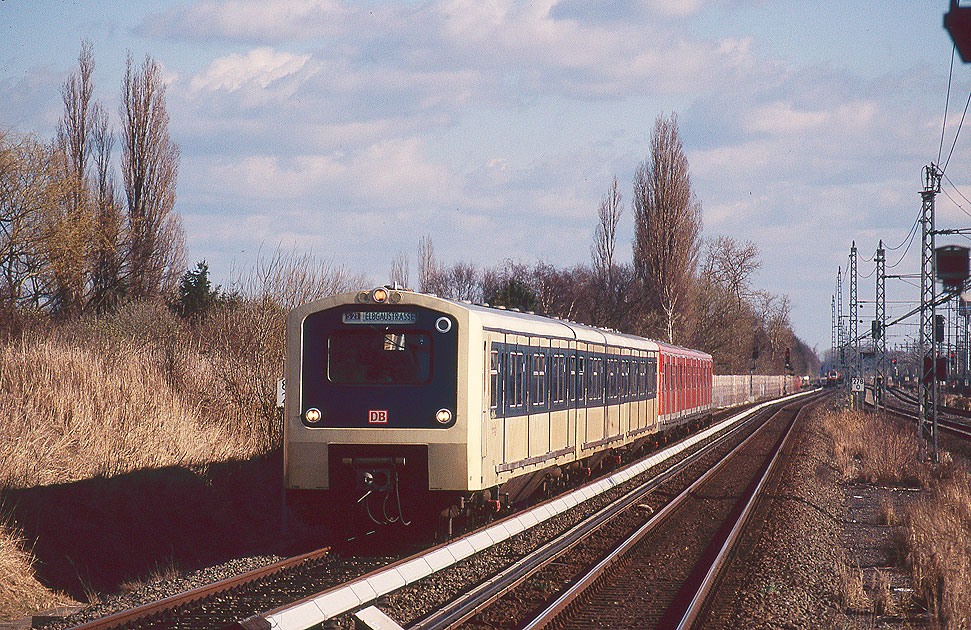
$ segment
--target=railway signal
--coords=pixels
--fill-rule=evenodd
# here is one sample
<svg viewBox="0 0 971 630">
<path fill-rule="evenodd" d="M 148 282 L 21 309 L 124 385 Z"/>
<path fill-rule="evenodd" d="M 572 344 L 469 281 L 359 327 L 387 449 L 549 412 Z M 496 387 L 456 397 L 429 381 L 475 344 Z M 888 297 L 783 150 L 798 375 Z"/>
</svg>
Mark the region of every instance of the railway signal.
<svg viewBox="0 0 971 630">
<path fill-rule="evenodd" d="M 950 10 L 944 15 L 943 25 L 951 37 L 960 55 L 963 62 L 967 63 L 971 62 L 971 6 L 967 7 L 959 6 L 958 0 L 950 0 Z"/>
<path fill-rule="evenodd" d="M 947 289 L 954 290 L 960 289 L 969 276 L 969 248 L 957 245 L 946 245 L 935 249 L 936 259 L 937 275 Z"/>
</svg>

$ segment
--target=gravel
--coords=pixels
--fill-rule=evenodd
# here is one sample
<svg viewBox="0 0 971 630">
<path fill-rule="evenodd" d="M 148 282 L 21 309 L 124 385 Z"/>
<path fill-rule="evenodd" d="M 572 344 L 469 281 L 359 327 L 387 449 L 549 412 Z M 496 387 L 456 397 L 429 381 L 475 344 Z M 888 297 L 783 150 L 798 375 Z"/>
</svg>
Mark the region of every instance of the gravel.
<svg viewBox="0 0 971 630">
<path fill-rule="evenodd" d="M 884 503 L 888 497 L 894 501 L 896 514 L 903 514 L 906 502 L 912 500 L 917 493 L 844 482 L 838 478 L 830 443 L 813 414 L 804 418 L 796 429 L 779 483 L 756 513 L 753 522 L 762 523 L 756 535 L 742 540 L 730 573 L 723 584 L 705 628 L 893 628 L 924 627 L 924 621 L 912 602 L 909 579 L 896 568 L 895 537 L 898 527 L 883 525 Z M 890 580 L 892 601 L 885 615 L 873 615 L 873 580 L 878 570 Z M 840 566 L 849 569 L 841 575 Z"/>
</svg>

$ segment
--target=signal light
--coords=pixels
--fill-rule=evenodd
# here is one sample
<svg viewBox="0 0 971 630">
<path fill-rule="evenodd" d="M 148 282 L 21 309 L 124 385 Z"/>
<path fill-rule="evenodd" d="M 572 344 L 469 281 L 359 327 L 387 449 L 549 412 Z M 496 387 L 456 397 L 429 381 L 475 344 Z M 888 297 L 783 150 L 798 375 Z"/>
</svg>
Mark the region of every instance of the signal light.
<svg viewBox="0 0 971 630">
<path fill-rule="evenodd" d="M 371 293 L 371 300 L 377 303 L 382 303 L 387 301 L 389 296 L 388 290 L 382 287 L 379 287 L 374 289 Z"/>
<path fill-rule="evenodd" d="M 322 415 L 319 409 L 315 408 L 311 408 L 306 411 L 304 415 L 305 419 L 309 423 L 316 423 L 320 421 Z"/>
<path fill-rule="evenodd" d="M 452 419 L 452 414 L 450 410 L 444 408 L 439 410 L 436 414 L 436 421 L 439 423 L 444 425 L 450 423 Z"/>
</svg>

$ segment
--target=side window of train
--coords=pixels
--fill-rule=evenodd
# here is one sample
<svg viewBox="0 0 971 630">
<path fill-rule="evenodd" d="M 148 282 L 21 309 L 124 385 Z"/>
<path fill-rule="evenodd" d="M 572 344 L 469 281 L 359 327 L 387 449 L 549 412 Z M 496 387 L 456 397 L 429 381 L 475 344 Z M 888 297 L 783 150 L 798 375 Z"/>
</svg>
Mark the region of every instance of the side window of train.
<svg viewBox="0 0 971 630">
<path fill-rule="evenodd" d="M 523 383 L 524 357 L 523 353 L 515 351 L 510 351 L 504 354 L 504 360 L 502 366 L 504 372 L 506 376 L 505 383 L 505 408 L 511 411 L 519 411 L 523 405 Z"/>
<path fill-rule="evenodd" d="M 498 349 L 492 349 L 490 353 L 490 409 L 495 410 L 501 408 L 500 402 L 501 394 L 501 388 L 500 354 Z"/>
<path fill-rule="evenodd" d="M 562 354 L 555 354 L 553 357 L 553 372 L 552 376 L 553 386 L 552 400 L 554 404 L 561 405 L 566 399 L 566 385 L 567 381 L 566 374 L 566 357 Z"/>
<path fill-rule="evenodd" d="M 577 360 L 576 389 L 576 395 L 578 403 L 584 403 L 587 397 L 587 387 L 585 369 L 586 358 L 585 355 L 578 355 Z"/>
<path fill-rule="evenodd" d="M 521 408 L 524 406 L 526 398 L 525 381 L 526 379 L 525 372 L 527 368 L 526 363 L 526 355 L 520 351 L 515 354 L 515 377 L 516 383 L 515 406 Z"/>
<path fill-rule="evenodd" d="M 572 403 L 576 399 L 577 391 L 577 354 L 571 354 L 566 361 L 567 365 L 566 376 L 566 397 L 567 401 Z"/>
<path fill-rule="evenodd" d="M 648 361 L 648 374 L 649 390 L 648 392 L 649 396 L 653 397 L 657 395 L 657 366 L 658 364 L 657 359 L 653 358 Z"/>
<path fill-rule="evenodd" d="M 588 364 L 587 369 L 588 371 L 586 380 L 587 386 L 587 399 L 591 401 L 595 401 L 599 399 L 596 393 L 597 359 L 594 355 L 588 358 Z"/>
<path fill-rule="evenodd" d="M 546 404 L 546 358 L 545 354 L 535 352 L 532 356 L 532 368 L 530 382 L 530 404 L 533 406 L 541 406 Z"/>
<path fill-rule="evenodd" d="M 606 358 L 604 365 L 604 375 L 606 387 L 606 398 L 608 401 L 613 399 L 616 393 L 615 384 L 615 378 L 614 359 Z"/>
</svg>

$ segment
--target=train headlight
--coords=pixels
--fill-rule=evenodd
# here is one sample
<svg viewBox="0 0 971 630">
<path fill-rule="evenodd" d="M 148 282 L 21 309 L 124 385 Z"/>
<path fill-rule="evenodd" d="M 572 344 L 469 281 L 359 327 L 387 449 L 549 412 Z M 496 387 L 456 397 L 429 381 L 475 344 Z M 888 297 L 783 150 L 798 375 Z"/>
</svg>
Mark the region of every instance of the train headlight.
<svg viewBox="0 0 971 630">
<path fill-rule="evenodd" d="M 389 291 L 383 287 L 379 287 L 374 289 L 371 293 L 371 298 L 373 302 L 378 303 L 383 303 L 387 301 L 389 297 Z"/>
<path fill-rule="evenodd" d="M 445 425 L 449 424 L 452 420 L 452 413 L 450 410 L 443 408 L 438 411 L 435 416 L 436 420 L 439 424 Z"/>
<path fill-rule="evenodd" d="M 321 420 L 322 415 L 319 409 L 315 408 L 310 408 L 305 412 L 304 417 L 305 421 L 310 424 L 315 424 Z"/>
</svg>

